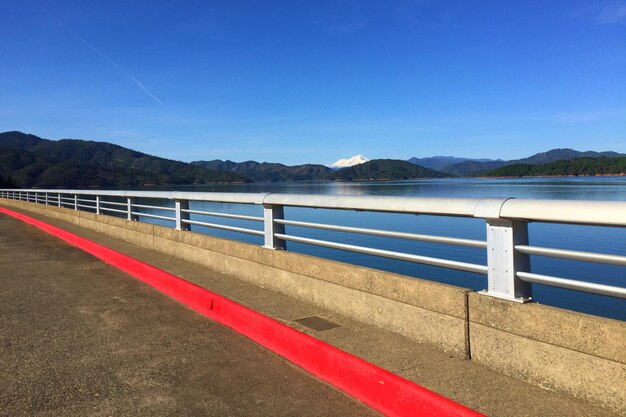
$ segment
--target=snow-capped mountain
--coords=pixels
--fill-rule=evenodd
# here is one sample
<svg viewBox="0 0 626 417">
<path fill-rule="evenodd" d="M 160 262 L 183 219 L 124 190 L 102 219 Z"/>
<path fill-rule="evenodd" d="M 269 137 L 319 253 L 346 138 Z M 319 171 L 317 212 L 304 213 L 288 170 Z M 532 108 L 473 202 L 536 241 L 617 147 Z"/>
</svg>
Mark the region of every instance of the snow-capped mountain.
<svg viewBox="0 0 626 417">
<path fill-rule="evenodd" d="M 344 159 L 340 159 L 329 166 L 332 168 L 338 169 L 357 165 L 362 164 L 370 160 L 360 154 L 352 157 Z"/>
</svg>

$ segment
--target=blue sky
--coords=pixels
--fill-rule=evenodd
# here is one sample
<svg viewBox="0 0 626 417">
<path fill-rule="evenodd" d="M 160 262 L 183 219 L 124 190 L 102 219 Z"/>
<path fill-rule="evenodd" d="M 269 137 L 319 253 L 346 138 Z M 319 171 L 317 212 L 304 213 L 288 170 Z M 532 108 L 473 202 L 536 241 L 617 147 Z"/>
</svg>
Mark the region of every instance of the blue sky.
<svg viewBox="0 0 626 417">
<path fill-rule="evenodd" d="M 291 164 L 311 162 L 326 163 L 359 153 L 371 158 L 402 158 L 445 155 L 512 159 L 557 147 L 626 152 L 626 1 L 344 1 L 114 1 L 105 2 L 4 0 L 0 5 L 0 131 L 20 130 L 51 139 L 76 138 L 108 141 L 153 154 L 181 160 L 217 159 L 273 161 Z"/>
</svg>

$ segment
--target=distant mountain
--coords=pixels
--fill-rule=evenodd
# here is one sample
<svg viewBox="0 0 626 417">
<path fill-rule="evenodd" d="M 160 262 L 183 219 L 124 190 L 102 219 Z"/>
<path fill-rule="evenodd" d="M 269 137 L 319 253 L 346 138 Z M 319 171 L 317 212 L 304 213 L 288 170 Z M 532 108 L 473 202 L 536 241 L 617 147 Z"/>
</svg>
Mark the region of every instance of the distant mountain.
<svg viewBox="0 0 626 417">
<path fill-rule="evenodd" d="M 615 152 L 606 151 L 602 152 L 588 151 L 582 152 L 567 148 L 555 149 L 545 152 L 536 154 L 526 158 L 506 161 L 499 160 L 482 162 L 474 161 L 466 161 L 450 165 L 441 169 L 441 171 L 461 176 L 472 175 L 484 171 L 493 170 L 505 166 L 520 164 L 525 164 L 534 165 L 541 164 L 563 160 L 570 160 L 574 158 L 579 158 L 583 157 L 592 158 L 625 156 Z"/>
<path fill-rule="evenodd" d="M 576 158 L 568 160 L 560 160 L 544 164 L 534 165 L 526 163 L 509 165 L 492 170 L 485 171 L 476 175 L 491 177 L 522 177 L 545 176 L 584 176 L 607 175 L 626 175 L 626 157 L 592 157 Z"/>
<path fill-rule="evenodd" d="M 495 169 L 508 164 L 508 161 L 504 161 L 500 160 L 492 161 L 481 162 L 477 161 L 471 161 L 466 161 L 450 165 L 441 169 L 441 171 L 455 175 L 464 177 L 465 176 L 470 176 L 474 173 L 484 171 L 484 170 Z"/>
<path fill-rule="evenodd" d="M 323 165 L 311 164 L 289 166 L 277 163 L 261 163 L 254 161 L 248 161 L 239 163 L 231 161 L 214 160 L 210 161 L 200 161 L 192 161 L 191 164 L 217 171 L 223 171 L 236 173 L 256 181 L 290 181 L 313 180 L 328 180 L 333 178 L 334 174 L 333 170 Z"/>
<path fill-rule="evenodd" d="M 527 158 L 525 158 L 515 161 L 517 163 L 524 163 L 533 165 L 542 164 L 562 160 L 568 160 L 578 158 L 620 157 L 625 155 L 610 151 L 597 152 L 593 151 L 578 151 L 567 148 L 560 148 L 541 153 L 538 153 Z"/>
<path fill-rule="evenodd" d="M 449 156 L 435 156 L 433 157 L 429 157 L 421 158 L 413 157 L 407 160 L 409 162 L 413 164 L 418 165 L 435 170 L 441 170 L 451 165 L 461 163 L 466 161 L 481 162 L 493 161 L 489 159 L 482 159 L 464 158 Z"/>
<path fill-rule="evenodd" d="M 339 169 L 341 168 L 350 167 L 365 163 L 369 161 L 369 159 L 360 154 L 354 156 L 350 158 L 342 159 L 338 160 L 329 166 L 332 168 Z"/>
<path fill-rule="evenodd" d="M 449 177 L 450 175 L 416 165 L 406 161 L 386 159 L 378 159 L 354 166 L 341 169 L 336 172 L 336 180 L 365 180 L 376 179 L 395 180 L 421 178 L 436 178 Z"/>
<path fill-rule="evenodd" d="M 218 182 L 242 182 L 248 179 L 235 173 L 217 172 L 182 162 L 156 157 L 105 142 L 74 140 L 65 140 L 53 141 L 18 132 L 0 133 L 0 146 L 3 150 L 0 162 L 0 173 L 19 186 L 36 186 L 57 187 L 80 186 L 128 186 L 150 184 L 200 184 Z"/>
</svg>

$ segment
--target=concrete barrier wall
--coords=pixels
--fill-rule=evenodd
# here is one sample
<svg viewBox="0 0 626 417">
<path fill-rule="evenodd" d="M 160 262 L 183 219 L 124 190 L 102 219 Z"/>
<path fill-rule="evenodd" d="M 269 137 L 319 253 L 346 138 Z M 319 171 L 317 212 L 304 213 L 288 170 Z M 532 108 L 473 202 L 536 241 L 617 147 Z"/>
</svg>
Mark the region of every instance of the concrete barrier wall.
<svg viewBox="0 0 626 417">
<path fill-rule="evenodd" d="M 534 303 L 521 304 L 471 293 L 469 297 L 470 336 L 471 356 L 473 360 L 512 376 L 518 377 L 550 390 L 564 391 L 570 395 L 613 409 L 626 414 L 626 322 L 588 315 Z"/>
<path fill-rule="evenodd" d="M 314 304 L 347 316 L 394 331 L 420 343 L 428 343 L 458 356 L 470 358 L 492 368 L 548 389 L 562 392 L 620 412 L 626 412 L 626 323 L 532 303 L 521 304 L 484 296 L 466 289 L 285 251 L 273 251 L 254 245 L 123 219 L 67 209 L 2 199 L 2 204 L 35 212 L 171 255 Z"/>
</svg>

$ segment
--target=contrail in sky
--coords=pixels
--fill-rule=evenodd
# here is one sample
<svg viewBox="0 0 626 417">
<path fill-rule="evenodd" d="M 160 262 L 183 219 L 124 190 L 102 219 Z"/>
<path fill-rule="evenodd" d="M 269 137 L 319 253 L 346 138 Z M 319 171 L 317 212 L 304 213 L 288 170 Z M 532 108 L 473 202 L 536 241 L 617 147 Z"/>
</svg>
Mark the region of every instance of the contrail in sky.
<svg viewBox="0 0 626 417">
<path fill-rule="evenodd" d="M 146 88 L 141 82 L 131 75 L 126 71 L 116 62 L 111 58 L 103 52 L 94 46 L 82 37 L 77 33 L 65 25 L 61 22 L 60 22 L 65 28 L 69 32 L 77 39 L 81 42 L 86 46 L 99 55 L 107 61 L 112 65 L 121 73 L 135 83 L 142 91 L 156 102 L 165 109 L 169 111 L 168 107 L 157 97 Z"/>
</svg>

